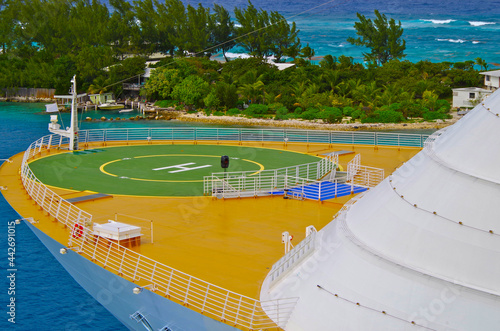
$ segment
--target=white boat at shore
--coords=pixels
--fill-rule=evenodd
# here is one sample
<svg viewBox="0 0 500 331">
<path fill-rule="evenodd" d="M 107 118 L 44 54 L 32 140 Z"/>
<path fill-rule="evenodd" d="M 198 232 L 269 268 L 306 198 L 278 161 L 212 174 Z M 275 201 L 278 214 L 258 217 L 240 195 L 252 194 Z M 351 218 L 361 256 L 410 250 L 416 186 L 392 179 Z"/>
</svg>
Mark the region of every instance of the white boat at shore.
<svg viewBox="0 0 500 331">
<path fill-rule="evenodd" d="M 125 106 L 123 104 L 113 103 L 106 103 L 98 105 L 98 108 L 101 110 L 112 110 L 123 109 Z"/>
</svg>

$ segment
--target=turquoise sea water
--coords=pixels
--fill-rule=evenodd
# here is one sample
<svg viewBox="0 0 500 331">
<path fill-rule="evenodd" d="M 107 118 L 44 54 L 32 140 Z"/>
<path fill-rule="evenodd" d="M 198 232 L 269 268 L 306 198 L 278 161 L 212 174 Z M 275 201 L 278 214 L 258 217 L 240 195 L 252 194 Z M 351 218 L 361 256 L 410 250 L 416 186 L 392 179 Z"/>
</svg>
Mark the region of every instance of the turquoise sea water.
<svg viewBox="0 0 500 331">
<path fill-rule="evenodd" d="M 435 62 L 447 61 L 454 62 L 483 58 L 490 64 L 490 68 L 500 67 L 500 0 L 471 0 L 467 1 L 457 0 L 333 0 L 277 0 L 273 1 L 253 0 L 254 7 L 270 11 L 277 11 L 284 15 L 289 22 L 296 22 L 302 44 L 309 43 L 319 57 L 328 54 L 335 56 L 345 55 L 354 57 L 357 62 L 362 62 L 363 54 L 368 49 L 350 44 L 345 40 L 349 37 L 355 37 L 354 23 L 358 20 L 356 16 L 358 12 L 369 17 L 373 17 L 373 10 L 377 9 L 388 17 L 401 22 L 404 29 L 403 38 L 407 41 L 406 58 L 411 61 L 428 60 Z M 243 8 L 248 4 L 247 0 L 181 0 L 186 5 L 196 6 L 199 2 L 205 7 L 210 7 L 215 2 L 232 12 L 235 7 Z M 244 50 L 236 48 L 230 52 L 240 55 Z"/>
<path fill-rule="evenodd" d="M 7 223 L 18 218 L 17 214 L 7 203 L 4 198 L 0 196 L 0 249 L 2 276 L 0 295 L 1 308 L 0 329 L 33 330 L 87 330 L 92 328 L 98 330 L 124 330 L 121 324 L 78 285 L 52 256 L 25 224 L 18 225 L 16 229 L 16 250 L 15 261 L 17 270 L 15 295 L 16 303 L 16 324 L 8 323 L 7 306 L 9 298 L 7 291 L 9 285 L 6 278 L 8 265 L 7 244 Z M 31 142 L 48 133 L 47 127 L 49 119 L 47 115 L 35 114 L 45 110 L 44 104 L 0 103 L 0 159 L 5 159 L 26 149 Z"/>
</svg>

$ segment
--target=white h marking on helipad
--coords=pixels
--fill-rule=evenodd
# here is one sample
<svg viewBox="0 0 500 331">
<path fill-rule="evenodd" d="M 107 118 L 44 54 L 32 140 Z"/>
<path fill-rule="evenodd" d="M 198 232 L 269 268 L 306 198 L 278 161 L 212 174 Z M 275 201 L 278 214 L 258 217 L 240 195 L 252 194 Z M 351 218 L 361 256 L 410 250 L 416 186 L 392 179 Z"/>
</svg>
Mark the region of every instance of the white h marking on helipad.
<svg viewBox="0 0 500 331">
<path fill-rule="evenodd" d="M 178 170 L 169 171 L 169 173 L 174 173 L 187 171 L 194 170 L 202 168 L 211 167 L 211 165 L 204 165 L 196 167 L 187 167 L 185 166 L 196 164 L 192 162 L 191 162 L 189 163 L 188 163 L 176 165 L 166 167 L 151 169 L 154 170 L 154 171 L 175 168 L 180 169 Z"/>
</svg>

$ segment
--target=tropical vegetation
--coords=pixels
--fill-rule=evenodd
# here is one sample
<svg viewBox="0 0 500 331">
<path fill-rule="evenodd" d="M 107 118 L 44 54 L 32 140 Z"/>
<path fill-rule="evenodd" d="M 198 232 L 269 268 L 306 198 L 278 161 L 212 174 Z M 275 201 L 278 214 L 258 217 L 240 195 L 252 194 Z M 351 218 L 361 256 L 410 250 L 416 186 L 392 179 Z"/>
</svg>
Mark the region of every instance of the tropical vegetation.
<svg viewBox="0 0 500 331">
<path fill-rule="evenodd" d="M 294 23 L 288 23 L 280 13 L 256 9 L 250 1 L 245 8 L 234 8 L 234 20 L 227 9 L 215 4 L 210 8 L 186 6 L 179 0 L 144 0 L 131 3 L 125 0 L 109 0 L 110 9 L 98 0 L 0 0 L 0 88 L 21 87 L 37 87 L 56 88 L 56 93 L 67 93 L 71 76 L 76 74 L 80 88 L 89 93 L 113 92 L 120 97 L 125 97 L 122 82 L 135 83 L 143 72 L 147 59 L 153 54 L 167 54 L 162 60 L 152 65 L 151 77 L 140 90 L 143 98 L 190 111 L 204 110 L 206 114 L 241 116 L 257 118 L 321 120 L 328 123 L 336 123 L 344 120 L 368 122 L 399 122 L 414 118 L 430 120 L 448 117 L 452 87 L 478 86 L 482 80 L 476 68 L 486 69 L 487 65 L 482 59 L 455 63 L 422 61 L 415 63 L 403 60 L 405 47 L 401 26 L 377 11 L 373 21 L 361 15 L 355 28 L 359 37 L 349 41 L 372 49 L 365 56 L 366 64 L 356 63 L 352 57 L 327 55 L 316 61 L 314 48 L 300 43 L 299 31 Z M 253 57 L 245 59 L 229 59 L 226 52 L 238 46 Z M 269 59 L 277 63 L 285 61 L 295 63 L 293 67 L 280 71 Z M 226 63 L 210 60 L 215 53 L 226 59 Z"/>
</svg>

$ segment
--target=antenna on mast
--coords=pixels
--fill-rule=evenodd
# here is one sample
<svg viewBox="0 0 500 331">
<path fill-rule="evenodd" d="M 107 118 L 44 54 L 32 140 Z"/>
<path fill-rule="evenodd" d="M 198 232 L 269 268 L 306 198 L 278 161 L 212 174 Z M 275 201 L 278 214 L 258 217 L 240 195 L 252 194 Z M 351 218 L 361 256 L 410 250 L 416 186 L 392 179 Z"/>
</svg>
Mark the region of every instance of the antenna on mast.
<svg viewBox="0 0 500 331">
<path fill-rule="evenodd" d="M 75 74 L 71 80 L 72 85 L 69 91 L 70 95 L 55 95 L 55 98 L 71 100 L 71 116 L 70 127 L 66 130 L 61 130 L 59 124 L 57 124 L 57 116 L 51 116 L 51 123 L 49 123 L 49 131 L 56 134 L 66 137 L 70 138 L 69 146 L 69 150 L 78 150 L 78 132 L 77 99 L 87 95 L 88 94 L 77 94 L 76 80 L 76 76 Z"/>
</svg>

